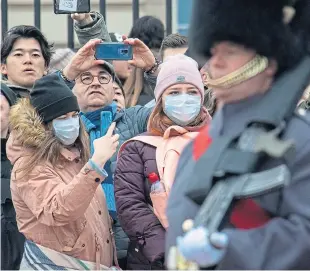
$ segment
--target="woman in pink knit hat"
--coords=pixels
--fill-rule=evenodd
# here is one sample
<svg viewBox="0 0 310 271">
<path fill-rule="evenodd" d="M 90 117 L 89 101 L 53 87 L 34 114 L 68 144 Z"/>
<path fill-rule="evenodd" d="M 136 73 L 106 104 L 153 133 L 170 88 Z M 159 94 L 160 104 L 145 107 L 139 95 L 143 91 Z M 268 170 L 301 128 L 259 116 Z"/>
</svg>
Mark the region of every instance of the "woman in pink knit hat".
<svg viewBox="0 0 310 271">
<path fill-rule="evenodd" d="M 121 147 L 115 175 L 115 194 L 117 211 L 121 225 L 130 240 L 128 251 L 127 266 L 128 270 L 164 269 L 164 243 L 165 230 L 168 226 L 166 222 L 164 207 L 172 185 L 174 180 L 174 176 L 180 153 L 188 142 L 197 135 L 198 130 L 209 123 L 211 118 L 203 104 L 204 100 L 204 86 L 196 62 L 192 59 L 184 55 L 176 55 L 166 59 L 162 65 L 158 76 L 155 91 L 156 105 L 149 119 L 147 134 L 134 138 L 127 142 Z M 158 190 L 151 189 L 152 183 L 157 180 L 161 182 L 157 186 Z M 161 211 L 159 207 L 163 207 Z"/>
</svg>

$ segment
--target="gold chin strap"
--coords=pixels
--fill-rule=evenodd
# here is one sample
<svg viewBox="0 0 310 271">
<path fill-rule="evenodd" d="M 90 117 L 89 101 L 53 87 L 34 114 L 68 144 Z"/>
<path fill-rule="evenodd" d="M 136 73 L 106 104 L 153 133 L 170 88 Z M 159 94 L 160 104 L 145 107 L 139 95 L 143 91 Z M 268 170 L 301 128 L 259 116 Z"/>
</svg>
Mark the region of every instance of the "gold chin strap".
<svg viewBox="0 0 310 271">
<path fill-rule="evenodd" d="M 217 79 L 212 79 L 208 73 L 209 72 L 206 73 L 207 79 L 206 77 L 205 83 L 208 88 L 229 88 L 233 86 L 237 85 L 251 78 L 264 71 L 268 66 L 268 58 L 263 56 L 257 55 L 253 58 L 253 59 L 237 70 L 229 74 Z"/>
</svg>

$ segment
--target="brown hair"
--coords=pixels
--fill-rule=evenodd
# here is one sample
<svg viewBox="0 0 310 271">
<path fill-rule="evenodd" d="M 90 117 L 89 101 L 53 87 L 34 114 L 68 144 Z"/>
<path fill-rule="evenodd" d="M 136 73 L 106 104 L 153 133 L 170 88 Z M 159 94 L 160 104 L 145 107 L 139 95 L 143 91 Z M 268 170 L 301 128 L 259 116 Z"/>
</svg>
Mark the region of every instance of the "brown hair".
<svg viewBox="0 0 310 271">
<path fill-rule="evenodd" d="M 126 81 L 124 85 L 125 99 L 126 103 L 126 107 L 131 107 L 136 105 L 143 88 L 144 84 L 144 71 L 141 69 L 135 67 Z"/>
<path fill-rule="evenodd" d="M 23 172 L 25 176 L 29 174 L 35 167 L 39 163 L 43 162 L 47 162 L 51 164 L 56 168 L 62 168 L 61 150 L 63 146 L 55 136 L 53 130 L 52 122 L 45 125 L 45 137 L 44 139 L 31 155 L 30 160 L 20 169 L 16 172 Z M 79 149 L 81 156 L 81 160 L 85 165 L 90 157 L 89 138 L 85 128 L 80 118 L 80 129 L 79 136 L 75 142 L 75 146 Z"/>
<path fill-rule="evenodd" d="M 167 117 L 163 110 L 163 101 L 161 96 L 158 101 L 149 118 L 148 122 L 147 131 L 153 135 L 159 136 L 163 136 L 165 132 L 170 126 L 175 125 L 176 125 L 172 120 Z M 202 106 L 200 113 L 192 123 L 188 124 L 188 127 L 195 127 L 200 126 L 205 123 L 206 119 L 206 115 L 204 113 L 204 109 Z"/>
<path fill-rule="evenodd" d="M 123 87 L 124 88 L 126 107 L 128 108 L 137 105 L 139 97 L 140 97 L 142 91 L 149 95 L 150 97 L 154 97 L 154 90 L 148 85 L 150 84 L 145 84 L 144 77 L 144 72 L 141 68 L 133 67 L 133 69 L 125 83 Z M 159 56 L 158 51 L 151 49 L 151 50 L 153 54 L 157 59 Z"/>
</svg>

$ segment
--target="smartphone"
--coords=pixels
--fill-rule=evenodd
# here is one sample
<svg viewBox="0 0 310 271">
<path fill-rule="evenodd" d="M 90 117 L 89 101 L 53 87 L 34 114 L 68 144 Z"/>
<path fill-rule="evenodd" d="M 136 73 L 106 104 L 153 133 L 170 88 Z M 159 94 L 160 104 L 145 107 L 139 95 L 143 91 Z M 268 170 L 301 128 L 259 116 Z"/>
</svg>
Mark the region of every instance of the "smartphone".
<svg viewBox="0 0 310 271">
<path fill-rule="evenodd" d="M 112 112 L 108 111 L 102 111 L 100 115 L 100 119 L 101 123 L 100 128 L 100 132 L 101 136 L 105 136 L 109 128 L 112 123 Z M 113 133 L 114 135 L 114 132 Z"/>
<path fill-rule="evenodd" d="M 90 0 L 54 0 L 54 13 L 57 14 L 63 14 L 82 13 L 89 13 L 90 11 Z"/>
<path fill-rule="evenodd" d="M 131 45 L 126 44 L 118 42 L 111 42 L 109 43 L 101 43 L 96 45 L 95 52 L 95 57 L 96 59 L 111 60 L 132 60 L 133 56 L 133 50 Z"/>
</svg>

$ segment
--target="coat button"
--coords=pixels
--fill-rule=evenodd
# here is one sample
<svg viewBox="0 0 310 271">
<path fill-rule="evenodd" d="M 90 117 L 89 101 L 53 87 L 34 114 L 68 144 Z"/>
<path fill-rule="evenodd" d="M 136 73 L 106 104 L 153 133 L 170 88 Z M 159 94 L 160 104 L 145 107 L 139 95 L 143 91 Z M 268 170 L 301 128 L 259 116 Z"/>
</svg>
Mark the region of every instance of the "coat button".
<svg viewBox="0 0 310 271">
<path fill-rule="evenodd" d="M 85 244 L 82 244 L 82 247 L 85 247 Z"/>
<path fill-rule="evenodd" d="M 100 178 L 96 178 L 95 181 L 96 182 L 100 182 Z"/>
<path fill-rule="evenodd" d="M 108 245 L 110 241 L 108 239 L 107 241 Z"/>
<path fill-rule="evenodd" d="M 99 210 L 98 214 L 101 215 L 101 211 Z"/>
</svg>

